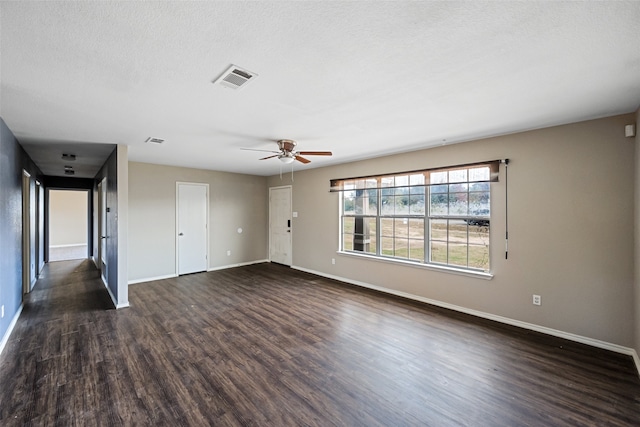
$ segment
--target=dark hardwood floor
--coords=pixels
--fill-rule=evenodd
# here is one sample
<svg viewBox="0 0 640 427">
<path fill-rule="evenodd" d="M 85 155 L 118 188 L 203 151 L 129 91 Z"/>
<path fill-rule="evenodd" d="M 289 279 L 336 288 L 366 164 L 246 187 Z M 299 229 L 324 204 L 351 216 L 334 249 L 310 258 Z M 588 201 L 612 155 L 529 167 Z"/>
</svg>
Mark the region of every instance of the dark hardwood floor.
<svg viewBox="0 0 640 427">
<path fill-rule="evenodd" d="M 51 263 L 26 301 L 24 311 L 0 359 L 0 425 L 5 426 L 181 426 L 598 426 L 640 426 L 640 382 L 630 357 L 343 284 L 276 265 L 262 264 L 129 286 L 131 308 L 115 311 L 90 260 Z"/>
</svg>

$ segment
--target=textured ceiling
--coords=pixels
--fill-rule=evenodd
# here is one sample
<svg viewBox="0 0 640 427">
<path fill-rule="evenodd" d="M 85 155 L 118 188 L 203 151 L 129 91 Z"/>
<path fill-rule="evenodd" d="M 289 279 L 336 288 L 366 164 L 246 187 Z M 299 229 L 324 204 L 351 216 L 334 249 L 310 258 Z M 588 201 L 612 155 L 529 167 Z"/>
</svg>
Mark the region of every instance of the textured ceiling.
<svg viewBox="0 0 640 427">
<path fill-rule="evenodd" d="M 59 142 L 82 144 L 128 144 L 129 160 L 264 175 L 278 174 L 281 166 L 277 159 L 258 161 L 262 154 L 239 148 L 276 149 L 275 140 L 285 138 L 298 140 L 300 150 L 332 150 L 334 157 L 312 157 L 310 165 L 294 164 L 296 170 L 583 120 L 636 111 L 640 102 L 640 2 L 97 2 L 50 2 L 0 2 L 0 114 L 19 140 L 27 147 Z M 258 74 L 258 78 L 238 91 L 212 84 L 232 63 Z M 167 139 L 163 145 L 144 144 L 149 136 Z"/>
</svg>

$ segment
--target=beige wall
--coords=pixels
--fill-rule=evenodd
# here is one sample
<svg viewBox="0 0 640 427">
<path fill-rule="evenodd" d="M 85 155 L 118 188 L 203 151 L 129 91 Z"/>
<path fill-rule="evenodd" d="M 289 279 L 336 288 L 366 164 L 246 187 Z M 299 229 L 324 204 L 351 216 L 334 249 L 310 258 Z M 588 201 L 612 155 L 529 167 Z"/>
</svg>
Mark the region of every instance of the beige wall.
<svg viewBox="0 0 640 427">
<path fill-rule="evenodd" d="M 88 191 L 59 190 L 49 190 L 49 246 L 80 245 L 87 244 L 88 240 Z"/>
<path fill-rule="evenodd" d="M 170 276 L 176 273 L 175 229 L 176 225 L 176 182 L 208 183 L 210 201 L 209 210 L 210 229 L 209 269 L 267 259 L 268 223 L 268 190 L 265 177 L 140 163 L 129 162 L 129 281 L 138 281 L 144 279 Z M 244 229 L 240 235 L 237 231 L 238 227 Z M 227 250 L 231 250 L 231 256 L 227 256 Z"/>
<path fill-rule="evenodd" d="M 634 114 L 614 117 L 533 131 L 329 167 L 296 172 L 292 183 L 289 175 L 269 177 L 269 187 L 289 184 L 293 185 L 293 209 L 300 215 L 293 219 L 293 265 L 325 274 L 357 281 L 494 315 L 504 317 L 627 347 L 634 347 L 633 317 L 634 277 L 633 256 L 634 144 L 624 136 L 624 125 L 634 120 Z M 338 195 L 329 191 L 329 179 L 396 172 L 503 158 L 509 158 L 509 260 L 504 258 L 505 210 L 504 167 L 501 167 L 501 182 L 492 185 L 492 240 L 491 255 L 493 280 L 486 280 L 338 254 Z M 532 306 L 532 294 L 542 295 L 542 306 Z"/>
</svg>

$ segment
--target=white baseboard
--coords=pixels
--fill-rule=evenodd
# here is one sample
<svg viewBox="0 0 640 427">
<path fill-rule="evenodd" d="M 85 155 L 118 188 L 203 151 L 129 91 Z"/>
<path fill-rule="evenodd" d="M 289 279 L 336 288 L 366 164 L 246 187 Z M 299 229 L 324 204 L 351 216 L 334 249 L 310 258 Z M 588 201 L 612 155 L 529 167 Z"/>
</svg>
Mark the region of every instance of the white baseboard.
<svg viewBox="0 0 640 427">
<path fill-rule="evenodd" d="M 227 265 L 208 268 L 207 271 L 208 272 L 238 267 L 256 264 L 261 263 L 270 262 L 266 260 L 258 260 L 246 262 Z M 128 283 L 129 285 L 148 282 L 152 281 L 161 280 L 178 277 L 177 273 L 166 275 L 146 278 L 131 280 Z"/>
<path fill-rule="evenodd" d="M 171 274 L 167 275 L 153 277 L 131 280 L 128 283 L 128 285 L 136 284 L 141 283 L 159 280 L 161 280 L 178 277 L 177 276 L 176 274 Z"/>
<path fill-rule="evenodd" d="M 258 260 L 228 265 L 209 268 L 207 271 L 209 272 L 214 271 L 244 266 L 256 264 L 269 262 L 269 260 L 265 259 L 261 260 Z"/>
<path fill-rule="evenodd" d="M 640 375 L 640 358 L 635 350 L 632 349 L 633 354 L 632 354 L 639 377 Z"/>
<path fill-rule="evenodd" d="M 349 279 L 297 266 L 291 266 L 291 268 L 320 276 L 363 287 L 417 301 L 460 312 L 514 326 L 577 342 L 599 348 L 623 354 L 632 356 L 640 376 L 640 359 L 637 353 L 634 349 L 603 341 L 566 332 L 530 323 L 467 308 L 391 289 L 359 281 Z"/>
<path fill-rule="evenodd" d="M 75 243 L 77 244 L 72 244 L 54 245 L 50 245 L 49 248 L 52 249 L 60 248 L 73 247 L 87 246 L 87 243 Z"/>
<path fill-rule="evenodd" d="M 21 304 L 8 327 L 2 339 L 2 341 L 0 341 L 0 355 L 4 349 L 13 330 L 19 318 L 24 307 L 24 304 Z"/>
<path fill-rule="evenodd" d="M 108 292 L 112 301 L 113 306 L 117 309 L 129 307 L 129 302 L 123 303 L 118 303 L 107 283 L 106 283 L 102 277 L 101 276 L 101 280 Z"/>
</svg>

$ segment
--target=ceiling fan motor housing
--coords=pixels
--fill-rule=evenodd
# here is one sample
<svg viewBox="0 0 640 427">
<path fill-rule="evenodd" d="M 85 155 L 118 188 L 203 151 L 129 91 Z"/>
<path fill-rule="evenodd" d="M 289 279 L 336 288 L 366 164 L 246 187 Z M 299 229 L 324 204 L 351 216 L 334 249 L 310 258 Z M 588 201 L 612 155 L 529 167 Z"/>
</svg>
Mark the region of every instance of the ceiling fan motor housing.
<svg viewBox="0 0 640 427">
<path fill-rule="evenodd" d="M 283 151 L 286 153 L 294 151 L 297 144 L 296 141 L 291 140 L 287 139 L 282 139 L 277 141 L 278 147 Z"/>
</svg>

